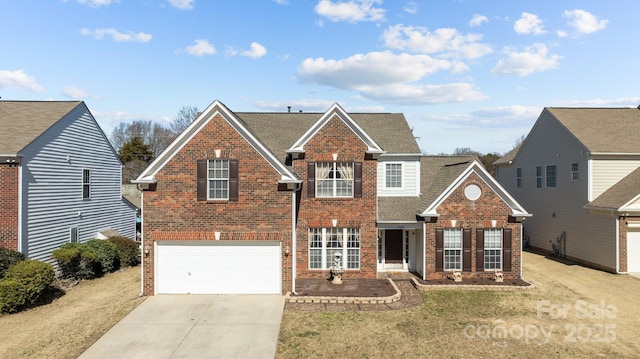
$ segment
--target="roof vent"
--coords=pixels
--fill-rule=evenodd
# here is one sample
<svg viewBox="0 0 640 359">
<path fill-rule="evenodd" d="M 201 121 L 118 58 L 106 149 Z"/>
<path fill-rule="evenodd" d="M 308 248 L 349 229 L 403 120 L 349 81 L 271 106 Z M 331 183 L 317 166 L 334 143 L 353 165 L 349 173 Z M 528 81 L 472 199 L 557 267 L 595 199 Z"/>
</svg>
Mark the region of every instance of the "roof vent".
<svg viewBox="0 0 640 359">
<path fill-rule="evenodd" d="M 288 112 L 289 114 L 291 111 L 291 106 L 287 106 Z"/>
</svg>

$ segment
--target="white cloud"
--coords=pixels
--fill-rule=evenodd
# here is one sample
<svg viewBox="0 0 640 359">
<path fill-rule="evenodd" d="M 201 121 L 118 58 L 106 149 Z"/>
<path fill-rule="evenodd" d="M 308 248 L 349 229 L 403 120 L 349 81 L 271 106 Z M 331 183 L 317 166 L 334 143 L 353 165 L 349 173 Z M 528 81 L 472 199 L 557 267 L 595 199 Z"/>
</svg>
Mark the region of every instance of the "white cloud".
<svg viewBox="0 0 640 359">
<path fill-rule="evenodd" d="M 569 25 L 576 29 L 579 33 L 588 34 L 601 30 L 605 28 L 609 20 L 601 20 L 597 17 L 590 13 L 586 11 L 579 9 L 574 10 L 570 10 L 564 11 L 564 16 L 569 19 Z"/>
<path fill-rule="evenodd" d="M 381 0 L 358 0 L 340 1 L 334 2 L 330 0 L 320 0 L 315 7 L 316 13 L 334 22 L 343 21 L 354 23 L 362 21 L 383 21 L 384 19 L 385 9 L 375 7 L 374 5 L 383 3 Z"/>
<path fill-rule="evenodd" d="M 83 89 L 71 86 L 67 86 L 62 90 L 61 94 L 65 97 L 73 99 L 82 99 L 88 97 L 88 96 L 87 92 Z"/>
<path fill-rule="evenodd" d="M 474 27 L 481 26 L 483 23 L 488 22 L 488 18 L 486 16 L 477 14 L 474 14 L 472 18 L 469 22 L 469 26 L 472 27 Z"/>
<path fill-rule="evenodd" d="M 266 48 L 260 44 L 256 42 L 252 42 L 250 46 L 250 50 L 243 51 L 240 55 L 250 57 L 256 59 L 264 56 L 267 52 Z"/>
<path fill-rule="evenodd" d="M 27 90 L 31 92 L 43 92 L 44 88 L 36 82 L 35 78 L 27 74 L 22 70 L 9 71 L 7 70 L 0 70 L 0 87 L 8 89 L 22 89 Z"/>
<path fill-rule="evenodd" d="M 568 36 L 568 33 L 566 31 L 562 30 L 559 30 L 556 32 L 558 37 L 560 38 L 564 38 Z"/>
<path fill-rule="evenodd" d="M 535 72 L 558 68 L 561 57 L 554 54 L 549 54 L 545 44 L 538 43 L 528 47 L 523 52 L 519 52 L 508 50 L 507 58 L 499 60 L 498 64 L 491 70 L 491 73 L 500 75 L 507 74 L 515 74 L 519 76 L 525 76 Z"/>
<path fill-rule="evenodd" d="M 178 9 L 183 10 L 189 10 L 193 9 L 195 0 L 169 0 L 170 5 Z"/>
<path fill-rule="evenodd" d="M 538 35 L 546 33 L 544 32 L 542 24 L 542 20 L 539 19 L 537 15 L 529 13 L 523 12 L 520 19 L 515 22 L 513 27 L 516 33 L 521 34 L 533 34 Z"/>
<path fill-rule="evenodd" d="M 272 0 L 276 3 L 280 5 L 288 5 L 289 3 L 289 1 L 287 0 Z"/>
<path fill-rule="evenodd" d="M 152 39 L 152 35 L 141 32 L 135 33 L 130 31 L 125 33 L 119 32 L 118 30 L 111 28 L 103 28 L 92 30 L 84 28 L 80 31 L 82 35 L 87 36 L 93 37 L 95 39 L 101 39 L 106 36 L 110 36 L 116 42 L 140 42 L 144 43 L 148 42 Z"/>
<path fill-rule="evenodd" d="M 308 58 L 301 63 L 297 70 L 298 76 L 304 82 L 321 84 L 341 89 L 356 91 L 364 97 L 383 102 L 409 104 L 429 104 L 447 102 L 462 102 L 483 99 L 483 95 L 469 84 L 461 83 L 439 85 L 417 84 L 416 82 L 427 76 L 443 70 L 459 70 L 459 63 L 434 58 L 427 55 L 395 54 L 388 51 L 354 55 L 348 58 L 337 60 L 318 58 L 314 59 Z"/>
<path fill-rule="evenodd" d="M 114 1 L 110 0 L 77 0 L 77 2 L 83 5 L 91 6 L 93 7 L 106 6 L 110 5 Z M 118 0 L 117 0 L 114 2 L 118 2 Z"/>
<path fill-rule="evenodd" d="M 628 107 L 633 108 L 637 107 L 640 102 L 640 97 L 625 97 L 627 98 L 605 99 L 593 99 L 579 100 L 557 101 L 552 102 L 550 106 L 577 107 Z"/>
<path fill-rule="evenodd" d="M 519 123 L 529 123 L 536 120 L 541 111 L 541 107 L 535 106 L 509 105 L 511 106 L 501 106 L 477 110 L 470 113 L 471 122 L 470 125 L 476 125 L 480 127 L 513 127 Z"/>
<path fill-rule="evenodd" d="M 412 1 L 411 0 L 408 4 L 403 7 L 403 11 L 404 11 L 410 14 L 414 14 L 418 12 L 418 5 L 416 2 Z"/>
<path fill-rule="evenodd" d="M 197 56 L 212 55 L 216 53 L 215 47 L 206 40 L 204 39 L 196 39 L 194 45 L 185 47 L 185 50 L 188 54 Z"/>
<path fill-rule="evenodd" d="M 453 66 L 452 62 L 440 59 L 435 59 L 427 55 L 395 54 L 388 52 L 372 52 L 365 54 L 357 54 L 347 58 L 338 60 L 319 58 L 307 58 L 299 66 L 297 72 L 300 79 L 307 82 L 327 85 L 343 89 L 356 89 L 362 86 L 383 86 L 396 83 L 417 81 L 426 76 L 442 70 L 450 70 Z"/>
<path fill-rule="evenodd" d="M 385 30 L 382 36 L 386 47 L 417 53 L 430 54 L 439 54 L 445 57 L 455 57 L 473 59 L 481 57 L 492 52 L 491 46 L 485 44 L 479 43 L 483 36 L 479 34 L 470 34 L 464 35 L 459 33 L 456 29 L 450 28 L 441 28 L 431 32 L 426 27 L 414 26 L 394 25 Z"/>
</svg>

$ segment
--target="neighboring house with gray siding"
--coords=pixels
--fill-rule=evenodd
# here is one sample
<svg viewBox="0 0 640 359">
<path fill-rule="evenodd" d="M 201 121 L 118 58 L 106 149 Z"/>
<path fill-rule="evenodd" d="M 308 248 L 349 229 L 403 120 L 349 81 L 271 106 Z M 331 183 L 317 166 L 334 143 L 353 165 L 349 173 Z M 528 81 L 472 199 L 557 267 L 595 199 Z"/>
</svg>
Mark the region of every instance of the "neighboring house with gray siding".
<svg viewBox="0 0 640 359">
<path fill-rule="evenodd" d="M 524 231 L 530 245 L 598 268 L 617 273 L 640 272 L 640 141 L 640 108 L 545 108 L 521 146 L 497 161 L 497 179 L 514 197 L 535 215 L 524 223 Z"/>
<path fill-rule="evenodd" d="M 135 238 L 135 207 L 123 200 L 121 193 L 121 161 L 84 102 L 78 101 L 0 101 L 0 162 L 0 246 L 18 250 L 33 259 L 52 262 L 51 252 L 65 243 L 86 241 L 92 238 L 103 237 L 100 233 L 116 233 L 131 238 Z"/>
</svg>

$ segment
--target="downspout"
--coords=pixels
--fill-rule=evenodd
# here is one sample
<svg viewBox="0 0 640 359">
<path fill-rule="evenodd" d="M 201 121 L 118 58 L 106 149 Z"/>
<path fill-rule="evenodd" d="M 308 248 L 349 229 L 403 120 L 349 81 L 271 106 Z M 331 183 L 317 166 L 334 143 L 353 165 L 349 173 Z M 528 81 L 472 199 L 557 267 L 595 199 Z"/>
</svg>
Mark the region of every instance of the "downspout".
<svg viewBox="0 0 640 359">
<path fill-rule="evenodd" d="M 296 276 L 297 268 L 296 264 L 297 260 L 297 239 L 296 228 L 297 218 L 296 214 L 297 208 L 297 203 L 296 199 L 297 193 L 302 189 L 302 183 L 297 183 L 296 187 L 292 193 L 292 238 L 291 236 L 292 244 L 292 288 L 291 292 L 296 295 Z"/>
<path fill-rule="evenodd" d="M 423 243 L 422 258 L 422 280 L 426 280 L 426 231 L 427 229 L 426 222 L 423 222 L 422 239 Z"/>
<path fill-rule="evenodd" d="M 616 273 L 620 273 L 620 246 L 619 248 L 620 240 L 620 231 L 619 233 L 620 225 L 620 218 L 619 215 L 616 219 L 615 238 L 616 258 Z"/>
<path fill-rule="evenodd" d="M 140 227 L 141 225 L 141 238 L 140 253 L 141 263 L 140 267 L 141 273 L 141 286 L 140 290 L 139 297 L 142 297 L 144 293 L 144 285 L 145 281 L 144 274 L 144 262 L 145 258 L 144 247 L 145 238 L 144 231 L 144 209 L 143 211 L 144 203 L 144 192 L 142 189 L 141 194 L 141 206 L 140 210 L 141 220 Z"/>
</svg>

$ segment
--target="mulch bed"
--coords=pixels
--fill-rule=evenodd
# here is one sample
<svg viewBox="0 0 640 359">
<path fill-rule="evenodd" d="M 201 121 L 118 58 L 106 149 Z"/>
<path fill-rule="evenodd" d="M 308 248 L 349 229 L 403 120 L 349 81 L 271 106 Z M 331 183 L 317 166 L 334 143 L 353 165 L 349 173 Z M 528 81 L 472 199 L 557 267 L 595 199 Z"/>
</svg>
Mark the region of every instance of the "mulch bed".
<svg viewBox="0 0 640 359">
<path fill-rule="evenodd" d="M 395 290 L 388 280 L 384 279 L 345 279 L 342 284 L 334 284 L 330 281 L 326 279 L 298 279 L 296 282 L 296 293 L 292 296 L 321 296 L 344 297 L 386 297 L 396 294 Z"/>
<path fill-rule="evenodd" d="M 524 287 L 532 285 L 524 280 L 518 279 L 506 279 L 501 283 L 489 278 L 476 278 L 464 279 L 460 282 L 456 282 L 452 279 L 444 279 L 426 280 L 416 279 L 419 284 L 426 285 L 458 285 L 460 286 L 469 285 L 506 286 L 520 286 Z"/>
</svg>

